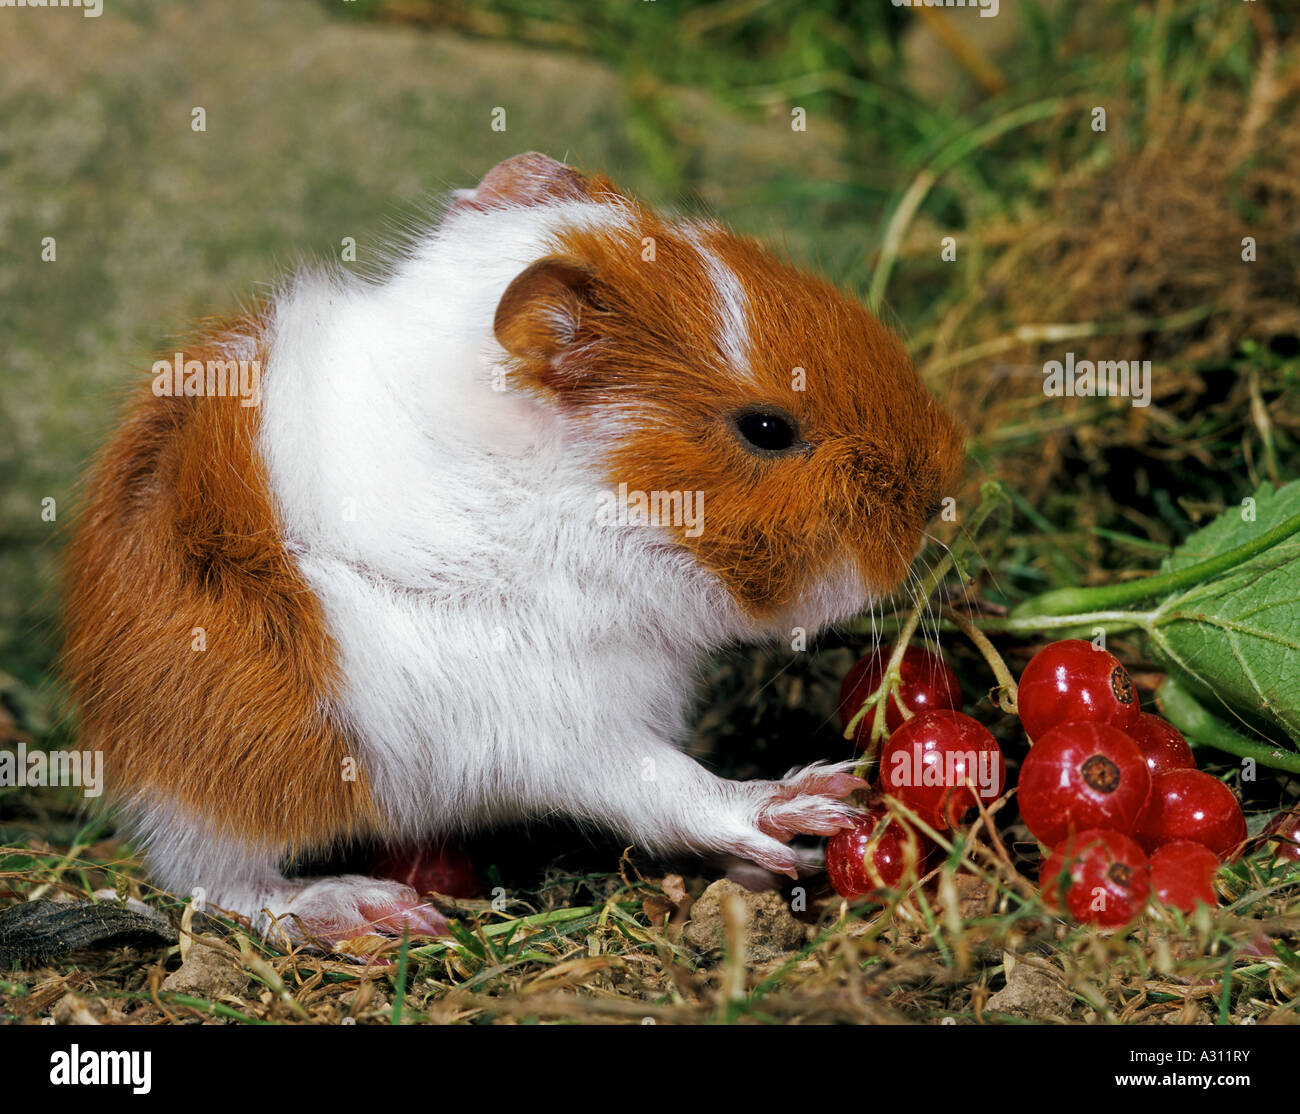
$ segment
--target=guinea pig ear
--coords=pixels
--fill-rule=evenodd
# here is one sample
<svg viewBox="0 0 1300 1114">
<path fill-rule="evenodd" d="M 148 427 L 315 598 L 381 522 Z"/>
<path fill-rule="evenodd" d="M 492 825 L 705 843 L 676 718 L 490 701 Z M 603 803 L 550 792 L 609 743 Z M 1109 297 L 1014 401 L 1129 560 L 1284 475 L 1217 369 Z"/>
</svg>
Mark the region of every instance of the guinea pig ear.
<svg viewBox="0 0 1300 1114">
<path fill-rule="evenodd" d="M 554 387 L 554 372 L 559 371 L 566 353 L 576 340 L 583 317 L 592 307 L 591 289 L 596 273 L 589 265 L 568 257 L 552 256 L 533 263 L 512 281 L 498 303 L 494 320 L 494 335 L 509 354 L 522 360 L 546 365 L 538 370 L 540 379 Z"/>
<path fill-rule="evenodd" d="M 538 152 L 528 152 L 505 160 L 489 170 L 475 189 L 454 191 L 452 208 L 483 210 L 588 199 L 594 184 L 582 173 Z"/>
</svg>

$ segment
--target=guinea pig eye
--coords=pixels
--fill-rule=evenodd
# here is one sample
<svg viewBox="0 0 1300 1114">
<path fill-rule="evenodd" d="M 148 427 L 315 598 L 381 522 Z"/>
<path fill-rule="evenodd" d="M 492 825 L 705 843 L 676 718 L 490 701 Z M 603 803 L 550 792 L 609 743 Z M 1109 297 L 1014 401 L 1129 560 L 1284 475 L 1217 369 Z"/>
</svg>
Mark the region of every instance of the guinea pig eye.
<svg viewBox="0 0 1300 1114">
<path fill-rule="evenodd" d="M 799 439 L 794 420 L 788 415 L 776 409 L 754 409 L 739 412 L 731 416 L 731 427 L 744 448 L 755 455 L 784 455 L 807 448 Z"/>
</svg>

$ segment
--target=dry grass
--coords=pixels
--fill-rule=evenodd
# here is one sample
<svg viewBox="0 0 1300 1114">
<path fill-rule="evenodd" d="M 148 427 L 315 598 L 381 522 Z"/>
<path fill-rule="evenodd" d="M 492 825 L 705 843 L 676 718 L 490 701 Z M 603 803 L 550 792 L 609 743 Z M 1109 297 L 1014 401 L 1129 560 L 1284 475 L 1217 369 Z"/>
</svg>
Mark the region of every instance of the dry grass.
<svg viewBox="0 0 1300 1114">
<path fill-rule="evenodd" d="M 948 285 L 941 307 L 914 338 L 919 363 L 973 430 L 977 451 L 999 475 L 1011 477 L 1027 503 L 1040 509 L 1049 496 L 1066 491 L 1084 526 L 1112 516 L 1157 542 L 1172 540 L 1170 523 L 1133 507 L 1158 488 L 1176 489 L 1178 507 L 1196 519 L 1221 505 L 1222 493 L 1288 478 L 1300 440 L 1300 409 L 1294 405 L 1300 347 L 1300 206 L 1300 78 L 1295 41 L 1279 43 L 1271 31 L 1258 37 L 1251 75 L 1239 84 L 1205 82 L 1216 58 L 1243 35 L 1269 27 L 1243 10 L 1198 45 L 1195 66 L 1153 62 L 1146 81 L 1062 97 L 1056 111 L 1038 129 L 1052 132 L 1028 178 L 1040 191 L 1000 203 L 966 233 L 964 282 Z M 1132 408 L 1125 399 L 1043 399 L 1042 364 L 1072 350 L 1081 358 L 1151 360 L 1154 398 L 1148 408 Z M 918 219 L 904 243 L 902 266 L 933 267 L 934 245 L 949 230 Z M 1091 106 L 1101 104 L 1108 114 L 1105 136 L 1090 131 Z M 1245 238 L 1255 241 L 1256 262 L 1242 260 Z"/>
<path fill-rule="evenodd" d="M 80 899 L 105 886 L 142 899 L 182 928 L 180 946 L 88 951 L 51 962 L 19 967 L 0 978 L 0 1019 L 136 1023 L 513 1023 L 529 1021 L 625 1023 L 1016 1023 L 1024 1020 L 1147 1024 L 1280 1023 L 1300 1022 L 1300 882 L 1259 851 L 1221 874 L 1222 908 L 1149 918 L 1132 933 L 1105 934 L 1071 926 L 1047 912 L 996 842 L 958 848 L 919 885 L 886 906 L 848 907 L 833 895 L 812 898 L 802 919 L 809 941 L 803 948 L 760 965 L 744 961 L 743 929 L 735 928 L 721 960 L 705 962 L 682 940 L 682 928 L 704 880 L 644 877 L 624 860 L 619 874 L 568 880 L 604 893 L 601 901 L 575 909 L 539 893 L 496 914 L 483 903 L 462 903 L 456 939 L 408 946 L 374 936 L 354 942 L 350 958 L 277 948 L 232 925 L 210 921 L 140 882 L 138 865 L 110 840 L 64 853 L 41 845 L 0 849 L 5 903 L 39 894 Z M 207 996 L 163 990 L 163 978 L 193 946 L 216 950 L 236 973 L 233 986 Z M 1012 991 L 994 999 L 1018 966 Z"/>
</svg>

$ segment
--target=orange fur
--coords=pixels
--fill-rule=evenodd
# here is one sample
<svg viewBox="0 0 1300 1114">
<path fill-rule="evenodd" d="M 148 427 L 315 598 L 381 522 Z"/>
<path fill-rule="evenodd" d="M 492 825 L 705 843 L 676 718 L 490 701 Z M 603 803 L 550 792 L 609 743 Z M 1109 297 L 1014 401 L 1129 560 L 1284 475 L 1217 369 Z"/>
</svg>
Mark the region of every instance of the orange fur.
<svg viewBox="0 0 1300 1114">
<path fill-rule="evenodd" d="M 293 851 L 319 847 L 367 829 L 375 813 L 363 769 L 347 781 L 343 762 L 353 754 L 349 740 L 328 713 L 338 680 L 334 650 L 318 605 L 281 543 L 263 466 L 254 447 L 260 412 L 234 397 L 155 397 L 148 385 L 92 471 L 86 507 L 68 554 L 64 671 L 80 711 L 83 745 L 102 750 L 109 782 L 134 797 L 179 804 L 238 839 Z M 226 329 L 214 328 L 184 350 L 184 359 L 222 358 L 222 332 L 254 333 L 250 322 L 234 322 Z M 194 650 L 195 628 L 205 631 L 206 650 Z"/>
<path fill-rule="evenodd" d="M 716 230 L 705 233 L 707 247 L 736 275 L 748 299 L 749 380 L 718 349 L 718 296 L 702 258 L 681 231 L 631 201 L 636 215 L 636 235 L 583 230 L 565 233 L 561 253 L 527 271 L 502 301 L 497 336 L 515 357 L 515 377 L 579 415 L 613 405 L 636 416 L 609 461 L 610 480 L 634 491 L 704 491 L 705 522 L 699 538 L 678 529 L 675 537 L 723 580 L 739 603 L 757 617 L 779 614 L 849 554 L 864 584 L 875 593 L 888 592 L 902 580 L 937 500 L 954 490 L 963 462 L 962 436 L 954 421 L 920 381 L 901 342 L 858 303 L 825 282 L 786 266 L 753 242 Z M 745 452 L 728 427 L 727 415 L 755 404 L 779 408 L 796 418 L 801 436 L 814 447 L 808 454 L 763 460 Z M 643 237 L 653 238 L 655 259 L 644 259 Z M 795 368 L 804 368 L 805 390 L 794 389 Z"/>
</svg>

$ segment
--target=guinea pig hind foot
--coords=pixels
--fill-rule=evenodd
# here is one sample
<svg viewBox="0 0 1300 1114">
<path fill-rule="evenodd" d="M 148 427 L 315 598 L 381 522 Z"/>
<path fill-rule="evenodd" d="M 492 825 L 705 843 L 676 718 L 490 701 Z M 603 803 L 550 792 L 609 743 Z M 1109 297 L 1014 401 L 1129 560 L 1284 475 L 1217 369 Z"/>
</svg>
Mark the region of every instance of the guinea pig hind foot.
<svg viewBox="0 0 1300 1114">
<path fill-rule="evenodd" d="M 411 886 L 361 875 L 342 875 L 310 879 L 285 879 L 282 887 L 256 895 L 257 908 L 237 910 L 253 916 L 255 926 L 272 940 L 286 934 L 292 943 L 317 942 L 336 944 L 361 936 L 372 935 L 399 937 L 408 929 L 411 937 L 449 935 L 447 920 L 435 908 L 423 901 Z"/>
</svg>

